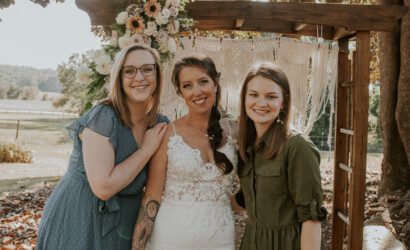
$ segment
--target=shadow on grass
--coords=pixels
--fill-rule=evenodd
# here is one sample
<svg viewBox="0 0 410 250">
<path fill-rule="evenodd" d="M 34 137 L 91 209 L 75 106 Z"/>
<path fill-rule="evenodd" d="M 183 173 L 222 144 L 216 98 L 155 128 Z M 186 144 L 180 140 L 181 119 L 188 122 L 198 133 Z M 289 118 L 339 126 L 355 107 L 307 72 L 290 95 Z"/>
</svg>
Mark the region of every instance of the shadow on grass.
<svg viewBox="0 0 410 250">
<path fill-rule="evenodd" d="M 64 131 L 66 127 L 67 126 L 71 123 L 77 119 L 69 118 L 65 118 L 67 119 L 42 119 L 24 120 L 20 120 L 20 130 L 32 130 L 53 131 Z M 17 120 L 8 120 L 4 121 L 4 120 L 0 122 L 0 129 L 16 129 L 17 127 Z"/>
<path fill-rule="evenodd" d="M 5 192 L 16 192 L 29 189 L 37 184 L 44 182 L 56 182 L 58 181 L 60 177 L 37 177 L 35 178 L 23 178 L 19 179 L 3 180 L 0 181 L 0 195 L 1 195 Z"/>
</svg>

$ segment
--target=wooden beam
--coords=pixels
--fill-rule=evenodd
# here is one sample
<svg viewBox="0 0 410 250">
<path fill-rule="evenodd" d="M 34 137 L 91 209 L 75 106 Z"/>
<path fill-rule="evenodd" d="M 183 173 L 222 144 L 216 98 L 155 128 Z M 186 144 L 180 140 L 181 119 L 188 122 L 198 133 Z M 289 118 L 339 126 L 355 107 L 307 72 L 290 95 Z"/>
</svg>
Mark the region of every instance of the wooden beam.
<svg viewBox="0 0 410 250">
<path fill-rule="evenodd" d="M 333 33 L 333 39 L 336 40 L 340 39 L 341 38 L 354 34 L 356 32 L 353 30 L 348 30 L 347 28 L 343 27 L 335 27 Z"/>
<path fill-rule="evenodd" d="M 271 32 L 289 34 L 293 34 L 299 36 L 303 35 L 308 36 L 317 36 L 317 31 L 315 25 L 308 25 L 303 29 L 299 31 L 294 31 L 294 23 L 286 21 L 274 21 L 255 19 L 252 20 L 246 19 L 240 28 L 236 27 L 236 19 L 229 20 L 227 19 L 217 20 L 213 20 L 203 20 L 198 23 L 194 28 L 201 30 L 237 30 L 248 31 Z M 333 32 L 332 28 L 328 27 L 324 27 L 321 33 L 323 38 L 329 40 L 333 40 Z"/>
<path fill-rule="evenodd" d="M 356 35 L 356 54 L 355 58 L 354 80 L 355 84 L 353 102 L 353 128 L 355 132 L 353 139 L 353 173 L 351 179 L 351 183 L 349 187 L 349 205 L 350 207 L 348 217 L 354 222 L 349 229 L 349 236 L 348 249 L 362 249 L 363 235 L 365 198 L 366 180 L 366 168 L 367 146 L 368 120 L 369 98 L 369 93 L 370 57 L 370 32 L 366 31 L 358 31 Z"/>
<path fill-rule="evenodd" d="M 265 2 L 243 1 L 204 1 L 198 0 L 185 5 L 189 16 L 200 22 L 204 20 L 243 19 L 263 19 L 271 21 L 287 21 L 295 23 L 305 23 L 309 24 L 345 27 L 350 30 L 395 31 L 400 30 L 399 19 L 406 14 L 408 9 L 406 6 L 388 5 L 355 5 L 333 4 L 300 3 L 288 2 Z"/>
</svg>

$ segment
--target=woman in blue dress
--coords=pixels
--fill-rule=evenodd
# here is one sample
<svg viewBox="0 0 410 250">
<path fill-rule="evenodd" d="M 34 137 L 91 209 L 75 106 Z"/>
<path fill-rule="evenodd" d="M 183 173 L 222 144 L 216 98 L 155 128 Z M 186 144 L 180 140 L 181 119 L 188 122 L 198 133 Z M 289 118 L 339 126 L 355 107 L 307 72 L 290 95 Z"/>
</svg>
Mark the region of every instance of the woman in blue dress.
<svg viewBox="0 0 410 250">
<path fill-rule="evenodd" d="M 51 194 L 45 206 L 39 229 L 36 249 L 60 249 L 130 249 L 134 226 L 140 205 L 142 192 L 147 176 L 147 163 L 158 148 L 166 129 L 167 118 L 158 113 L 161 90 L 163 78 L 158 53 L 153 49 L 140 45 L 134 45 L 124 49 L 118 54 L 111 73 L 110 90 L 109 97 L 103 101 L 73 123 L 67 127 L 70 137 L 74 143 L 73 150 L 67 171 Z"/>
</svg>

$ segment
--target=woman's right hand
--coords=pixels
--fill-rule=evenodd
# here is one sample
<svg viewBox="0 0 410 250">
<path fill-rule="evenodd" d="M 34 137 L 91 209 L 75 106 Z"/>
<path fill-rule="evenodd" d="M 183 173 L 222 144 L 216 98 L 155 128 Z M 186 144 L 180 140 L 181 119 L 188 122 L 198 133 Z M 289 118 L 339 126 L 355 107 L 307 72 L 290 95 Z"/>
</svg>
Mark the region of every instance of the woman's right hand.
<svg viewBox="0 0 410 250">
<path fill-rule="evenodd" d="M 159 146 L 167 130 L 167 124 L 165 123 L 158 123 L 152 128 L 147 130 L 144 135 L 141 146 L 141 150 L 145 152 L 150 156 L 151 156 L 155 153 Z"/>
</svg>

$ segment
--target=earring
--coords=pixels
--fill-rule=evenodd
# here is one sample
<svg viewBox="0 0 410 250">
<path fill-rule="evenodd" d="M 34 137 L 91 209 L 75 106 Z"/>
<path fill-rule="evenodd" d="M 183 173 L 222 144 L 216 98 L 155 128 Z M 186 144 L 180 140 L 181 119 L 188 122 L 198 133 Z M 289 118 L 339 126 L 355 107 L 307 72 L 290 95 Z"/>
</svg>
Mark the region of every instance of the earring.
<svg viewBox="0 0 410 250">
<path fill-rule="evenodd" d="M 283 124 L 283 120 L 280 119 L 280 115 L 283 111 L 284 113 L 283 109 L 281 109 L 278 115 L 277 119 L 277 123 Z"/>
</svg>

